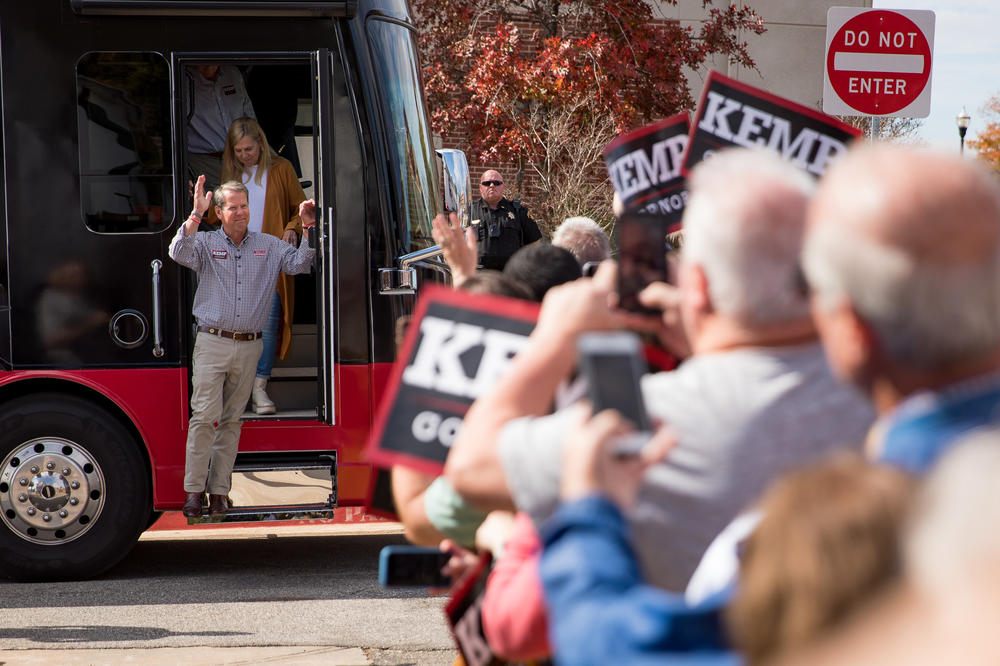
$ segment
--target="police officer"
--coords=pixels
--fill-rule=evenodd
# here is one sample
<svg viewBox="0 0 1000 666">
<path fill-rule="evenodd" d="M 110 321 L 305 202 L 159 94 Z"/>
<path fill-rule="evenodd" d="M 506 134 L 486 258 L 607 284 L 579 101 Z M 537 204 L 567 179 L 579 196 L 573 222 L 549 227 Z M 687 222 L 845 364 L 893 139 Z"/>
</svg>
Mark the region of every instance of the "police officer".
<svg viewBox="0 0 1000 666">
<path fill-rule="evenodd" d="M 504 187 L 502 176 L 496 170 L 488 170 L 482 175 L 480 187 L 481 198 L 473 208 L 472 223 L 477 230 L 480 267 L 489 269 L 502 270 L 507 261 L 518 249 L 541 239 L 541 233 L 536 223 L 530 218 L 526 209 L 517 201 L 511 201 L 503 197 Z"/>
</svg>

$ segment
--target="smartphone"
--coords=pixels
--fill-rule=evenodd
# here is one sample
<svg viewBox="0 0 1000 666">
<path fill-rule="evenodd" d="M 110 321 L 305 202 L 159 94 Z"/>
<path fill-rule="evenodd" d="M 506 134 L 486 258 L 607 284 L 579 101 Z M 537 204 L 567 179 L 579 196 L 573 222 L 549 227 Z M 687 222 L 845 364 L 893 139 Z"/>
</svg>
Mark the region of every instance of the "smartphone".
<svg viewBox="0 0 1000 666">
<path fill-rule="evenodd" d="M 639 304 L 637 296 L 646 286 L 655 281 L 668 282 L 669 278 L 666 255 L 668 248 L 666 237 L 671 222 L 669 217 L 661 215 L 650 215 L 628 212 L 617 219 L 615 226 L 616 243 L 618 250 L 618 285 L 619 307 L 629 311 L 653 314 L 658 314 L 657 310 L 644 307 Z"/>
<path fill-rule="evenodd" d="M 448 552 L 435 548 L 407 545 L 385 546 L 380 552 L 379 563 L 379 582 L 382 587 L 399 586 L 446 587 L 451 584 L 451 579 L 441 573 L 442 568 L 446 565 L 451 556 Z"/>
<path fill-rule="evenodd" d="M 644 405 L 640 384 L 641 377 L 648 370 L 641 352 L 640 338 L 635 333 L 622 331 L 607 333 L 590 333 L 581 335 L 578 341 L 579 362 L 580 372 L 586 379 L 594 413 L 607 409 L 615 409 L 634 425 L 635 431 L 618 439 L 614 446 L 615 456 L 636 456 L 651 436 L 652 426 Z"/>
</svg>

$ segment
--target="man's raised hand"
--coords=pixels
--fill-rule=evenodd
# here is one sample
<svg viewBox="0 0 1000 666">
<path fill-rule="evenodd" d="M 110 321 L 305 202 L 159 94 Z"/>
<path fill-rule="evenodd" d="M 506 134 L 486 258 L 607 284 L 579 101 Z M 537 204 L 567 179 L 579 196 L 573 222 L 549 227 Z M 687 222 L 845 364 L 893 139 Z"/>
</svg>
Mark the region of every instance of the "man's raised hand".
<svg viewBox="0 0 1000 666">
<path fill-rule="evenodd" d="M 442 249 L 444 258 L 452 272 L 452 285 L 457 287 L 475 272 L 478 261 L 477 237 L 471 228 L 463 231 L 456 214 L 452 213 L 448 217 L 440 213 L 432 222 L 432 236 L 435 241 Z"/>
<path fill-rule="evenodd" d="M 298 212 L 304 228 L 310 228 L 315 226 L 316 222 L 316 204 L 314 199 L 309 199 L 300 203 Z"/>
<path fill-rule="evenodd" d="M 199 217 L 204 216 L 211 204 L 213 192 L 210 191 L 206 193 L 204 188 L 205 182 L 205 175 L 201 174 L 198 178 L 194 190 L 194 211 Z"/>
</svg>

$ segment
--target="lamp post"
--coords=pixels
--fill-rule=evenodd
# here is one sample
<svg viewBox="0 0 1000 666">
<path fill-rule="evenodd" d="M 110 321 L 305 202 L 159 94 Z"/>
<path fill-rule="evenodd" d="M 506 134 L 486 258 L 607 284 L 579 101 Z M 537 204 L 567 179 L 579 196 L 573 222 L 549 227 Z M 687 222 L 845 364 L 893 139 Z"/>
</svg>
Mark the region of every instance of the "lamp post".
<svg viewBox="0 0 1000 666">
<path fill-rule="evenodd" d="M 967 130 L 971 119 L 964 106 L 963 107 L 956 117 L 956 122 L 960 138 L 960 155 L 964 155 L 964 143 Z"/>
</svg>

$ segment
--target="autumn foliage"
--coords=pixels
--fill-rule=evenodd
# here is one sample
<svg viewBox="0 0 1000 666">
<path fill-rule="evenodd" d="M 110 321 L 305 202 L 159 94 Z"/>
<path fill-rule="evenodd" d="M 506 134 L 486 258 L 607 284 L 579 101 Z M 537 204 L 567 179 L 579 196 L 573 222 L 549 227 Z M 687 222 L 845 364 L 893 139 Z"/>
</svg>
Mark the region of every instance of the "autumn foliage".
<svg viewBox="0 0 1000 666">
<path fill-rule="evenodd" d="M 549 210 L 539 211 L 554 216 L 587 211 L 562 211 L 558 201 L 564 189 L 592 182 L 602 167 L 600 149 L 616 134 L 694 107 L 691 95 L 688 76 L 716 55 L 750 69 L 754 66 L 739 32 L 763 33 L 763 20 L 747 8 L 704 0 L 705 20 L 697 29 L 657 16 L 645 0 L 410 0 L 418 19 L 426 94 L 434 128 L 451 146 L 450 137 L 461 136 L 472 163 L 516 165 L 516 190 L 525 176 L 536 185 Z"/>
<path fill-rule="evenodd" d="M 978 152 L 978 157 L 989 165 L 991 169 L 1000 172 L 1000 92 L 990 98 L 984 105 L 981 110 L 988 121 L 985 128 L 977 132 L 977 138 L 968 142 L 968 146 Z"/>
</svg>

